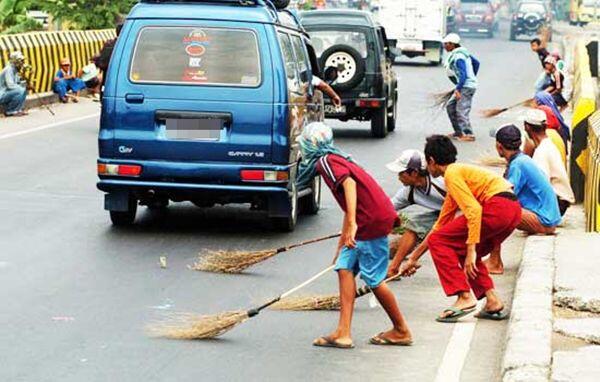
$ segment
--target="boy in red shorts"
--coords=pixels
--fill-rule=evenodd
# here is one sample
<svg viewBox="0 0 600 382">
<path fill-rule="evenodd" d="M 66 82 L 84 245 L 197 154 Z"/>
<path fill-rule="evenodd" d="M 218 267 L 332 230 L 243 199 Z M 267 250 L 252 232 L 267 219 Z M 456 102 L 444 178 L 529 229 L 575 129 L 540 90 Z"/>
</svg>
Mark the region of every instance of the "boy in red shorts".
<svg viewBox="0 0 600 382">
<path fill-rule="evenodd" d="M 339 280 L 340 292 L 340 317 L 337 329 L 329 335 L 318 338 L 312 344 L 323 347 L 348 348 L 354 347 L 351 335 L 351 325 L 356 289 L 355 276 L 360 272 L 361 278 L 371 289 L 393 324 L 393 328 L 371 338 L 370 343 L 377 345 L 412 345 L 412 336 L 392 292 L 384 281 L 386 276 L 389 259 L 388 235 L 396 222 L 397 216 L 389 198 L 372 177 L 346 155 L 333 146 L 333 135 L 331 129 L 323 123 L 312 123 L 305 128 L 299 140 L 303 156 L 303 161 L 300 168 L 299 183 L 307 182 L 315 176 L 320 175 L 345 213 L 341 235 L 334 261 Z"/>
</svg>

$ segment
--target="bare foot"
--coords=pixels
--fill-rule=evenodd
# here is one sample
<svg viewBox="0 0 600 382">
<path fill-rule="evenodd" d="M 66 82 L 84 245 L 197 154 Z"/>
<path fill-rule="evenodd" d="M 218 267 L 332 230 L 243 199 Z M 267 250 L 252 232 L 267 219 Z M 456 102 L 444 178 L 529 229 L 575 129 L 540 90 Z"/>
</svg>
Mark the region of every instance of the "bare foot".
<svg viewBox="0 0 600 382">
<path fill-rule="evenodd" d="M 493 262 L 488 259 L 489 260 L 484 260 L 484 264 L 485 264 L 490 274 L 500 275 L 504 273 L 504 268 L 503 263 L 499 263 Z"/>
</svg>

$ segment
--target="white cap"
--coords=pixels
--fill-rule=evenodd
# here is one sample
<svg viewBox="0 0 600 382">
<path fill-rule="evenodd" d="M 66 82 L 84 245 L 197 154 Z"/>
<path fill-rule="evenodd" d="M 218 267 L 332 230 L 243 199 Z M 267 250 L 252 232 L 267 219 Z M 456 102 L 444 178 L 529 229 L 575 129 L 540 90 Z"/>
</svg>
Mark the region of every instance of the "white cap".
<svg viewBox="0 0 600 382">
<path fill-rule="evenodd" d="M 459 35 L 455 33 L 449 33 L 442 41 L 442 43 L 445 43 L 460 44 L 461 39 Z"/>
<path fill-rule="evenodd" d="M 22 52 L 20 51 L 13 51 L 15 52 L 11 52 L 9 56 L 9 60 L 14 61 L 21 61 L 25 59 L 25 58 Z"/>
<path fill-rule="evenodd" d="M 547 121 L 547 117 L 545 112 L 541 110 L 537 109 L 529 109 L 522 115 L 520 119 L 526 123 L 536 126 L 540 126 Z"/>
<path fill-rule="evenodd" d="M 403 151 L 400 156 L 394 161 L 385 165 L 389 170 L 396 173 L 400 173 L 410 169 L 413 170 L 426 170 L 426 160 L 424 155 L 421 151 L 411 149 Z"/>
</svg>

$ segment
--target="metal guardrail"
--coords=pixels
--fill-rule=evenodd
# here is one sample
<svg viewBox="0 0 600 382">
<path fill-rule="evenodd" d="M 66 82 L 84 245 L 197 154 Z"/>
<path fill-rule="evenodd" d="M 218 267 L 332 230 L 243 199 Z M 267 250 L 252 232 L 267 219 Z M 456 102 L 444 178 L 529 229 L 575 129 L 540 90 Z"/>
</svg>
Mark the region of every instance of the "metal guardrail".
<svg viewBox="0 0 600 382">
<path fill-rule="evenodd" d="M 114 28 L 104 30 L 74 31 L 40 32 L 33 32 L 20 34 L 0 35 L 0 65 L 2 69 L 8 62 L 9 54 L 14 51 L 21 51 L 25 56 L 28 63 L 36 70 L 33 77 L 35 81 L 34 90 L 39 93 L 51 91 L 54 76 L 59 68 L 59 62 L 62 57 L 67 57 L 71 60 L 73 73 L 77 73 L 93 56 L 99 52 L 105 42 L 116 37 Z"/>
</svg>

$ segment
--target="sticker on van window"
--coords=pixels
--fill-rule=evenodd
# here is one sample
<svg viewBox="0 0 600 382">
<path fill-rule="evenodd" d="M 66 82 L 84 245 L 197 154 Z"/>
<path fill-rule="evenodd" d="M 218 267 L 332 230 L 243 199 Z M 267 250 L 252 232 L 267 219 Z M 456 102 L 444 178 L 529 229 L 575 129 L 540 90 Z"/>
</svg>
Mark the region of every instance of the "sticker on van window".
<svg viewBox="0 0 600 382">
<path fill-rule="evenodd" d="M 199 57 L 205 54 L 206 50 L 206 46 L 209 46 L 210 41 L 205 31 L 201 29 L 193 29 L 188 35 L 183 38 L 183 42 L 185 46 L 185 50 L 189 57 Z"/>
<path fill-rule="evenodd" d="M 208 80 L 206 76 L 206 72 L 202 70 L 190 68 L 186 68 L 184 72 L 182 79 L 182 81 L 189 82 L 205 82 Z"/>
<path fill-rule="evenodd" d="M 197 68 L 201 66 L 202 64 L 202 59 L 198 57 L 190 57 L 189 59 L 188 66 L 193 68 Z"/>
</svg>

